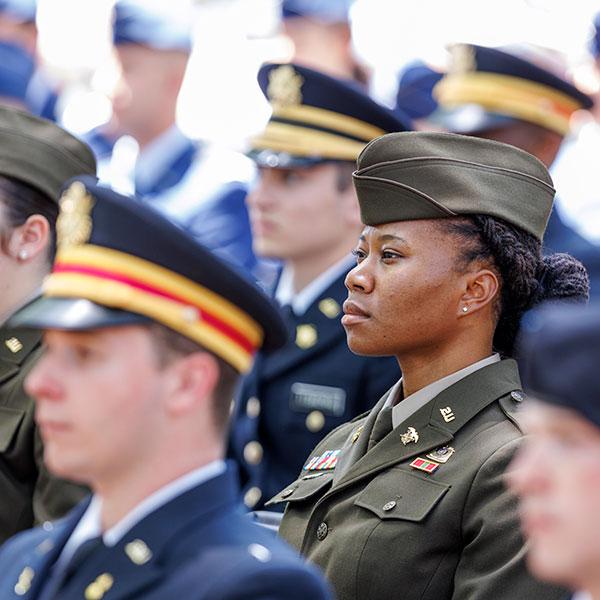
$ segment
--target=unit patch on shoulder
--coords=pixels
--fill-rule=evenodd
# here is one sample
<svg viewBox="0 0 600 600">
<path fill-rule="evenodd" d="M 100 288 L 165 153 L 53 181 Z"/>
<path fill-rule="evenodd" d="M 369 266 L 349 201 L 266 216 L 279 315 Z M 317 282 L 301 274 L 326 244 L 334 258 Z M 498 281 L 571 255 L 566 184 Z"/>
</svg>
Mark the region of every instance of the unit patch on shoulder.
<svg viewBox="0 0 600 600">
<path fill-rule="evenodd" d="M 323 470 L 334 469 L 337 463 L 339 454 L 341 450 L 337 449 L 324 452 L 322 455 L 312 457 L 304 467 L 303 470 Z"/>
</svg>

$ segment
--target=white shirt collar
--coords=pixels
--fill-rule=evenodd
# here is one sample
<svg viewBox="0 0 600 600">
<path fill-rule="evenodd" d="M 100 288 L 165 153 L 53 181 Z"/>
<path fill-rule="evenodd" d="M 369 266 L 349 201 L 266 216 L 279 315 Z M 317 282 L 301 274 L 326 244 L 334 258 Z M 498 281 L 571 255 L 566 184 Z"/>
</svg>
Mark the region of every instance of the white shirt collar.
<svg viewBox="0 0 600 600">
<path fill-rule="evenodd" d="M 592 595 L 587 592 L 583 591 L 578 591 L 580 592 L 577 592 L 573 595 L 572 600 L 593 600 L 593 599 Z"/>
<path fill-rule="evenodd" d="M 405 398 L 393 407 L 392 414 L 392 421 L 394 429 L 401 424 L 419 409 L 424 406 L 443 391 L 467 376 L 484 367 L 500 361 L 500 356 L 496 353 L 432 383 Z M 384 407 L 391 406 L 401 388 L 402 379 L 400 380 L 389 395 Z"/>
<path fill-rule="evenodd" d="M 57 562 L 58 566 L 67 564 L 79 546 L 90 539 L 102 535 L 104 544 L 110 547 L 116 545 L 133 527 L 147 516 L 180 495 L 205 482 L 222 474 L 227 469 L 224 460 L 216 460 L 184 475 L 162 487 L 147 497 L 135 507 L 117 523 L 102 534 L 101 521 L 102 499 L 94 494 L 88 507 L 67 541 Z"/>
<path fill-rule="evenodd" d="M 355 262 L 355 258 L 350 254 L 334 264 L 318 276 L 303 289 L 298 293 L 294 293 L 293 282 L 293 274 L 292 269 L 287 266 L 284 267 L 277 286 L 275 297 L 281 306 L 290 305 L 296 315 L 300 316 L 304 314 L 317 298 L 336 280 L 354 266 Z"/>
</svg>

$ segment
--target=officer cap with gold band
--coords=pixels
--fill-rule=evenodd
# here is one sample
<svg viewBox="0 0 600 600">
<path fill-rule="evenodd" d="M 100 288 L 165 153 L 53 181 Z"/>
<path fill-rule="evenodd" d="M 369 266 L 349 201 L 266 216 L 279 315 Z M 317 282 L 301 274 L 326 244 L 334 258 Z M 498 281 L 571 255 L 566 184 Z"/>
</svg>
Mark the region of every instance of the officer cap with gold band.
<svg viewBox="0 0 600 600">
<path fill-rule="evenodd" d="M 472 133 L 505 126 L 516 120 L 526 121 L 556 132 L 562 136 L 568 134 L 571 116 L 576 110 L 592 108 L 592 99 L 566 80 L 528 60 L 508 51 L 468 44 L 456 44 L 450 48 L 450 63 L 448 72 L 432 90 L 441 110 L 432 117 L 448 130 L 457 133 Z"/>
<path fill-rule="evenodd" d="M 294 168 L 305 167 L 328 161 L 355 161 L 362 148 L 372 139 L 389 132 L 411 130 L 412 126 L 409 118 L 393 112 L 370 98 L 354 83 L 341 80 L 311 69 L 293 64 L 266 64 L 258 72 L 258 83 L 272 107 L 272 114 L 263 132 L 251 140 L 251 148 L 249 154 L 259 166 L 275 168 Z"/>
<path fill-rule="evenodd" d="M 60 212 L 57 224 L 57 254 L 52 272 L 44 283 L 42 297 L 28 305 L 12 318 L 14 326 L 44 329 L 84 330 L 138 323 L 157 322 L 187 337 L 223 359 L 241 373 L 248 371 L 258 348 L 275 349 L 285 342 L 286 330 L 279 313 L 269 298 L 251 282 L 236 272 L 185 232 L 152 209 L 133 198 L 123 196 L 108 188 L 97 185 L 91 177 L 80 177 L 68 183 L 60 201 Z"/>
<path fill-rule="evenodd" d="M 489 140 L 449 133 L 427 132 L 404 132 L 388 134 L 372 141 L 359 156 L 356 170 L 353 175 L 363 223 L 367 225 L 377 225 L 397 221 L 459 217 L 463 215 L 487 215 L 501 219 L 530 233 L 541 241 L 551 210 L 555 191 L 548 171 L 540 161 L 528 153 L 513 146 Z"/>
</svg>

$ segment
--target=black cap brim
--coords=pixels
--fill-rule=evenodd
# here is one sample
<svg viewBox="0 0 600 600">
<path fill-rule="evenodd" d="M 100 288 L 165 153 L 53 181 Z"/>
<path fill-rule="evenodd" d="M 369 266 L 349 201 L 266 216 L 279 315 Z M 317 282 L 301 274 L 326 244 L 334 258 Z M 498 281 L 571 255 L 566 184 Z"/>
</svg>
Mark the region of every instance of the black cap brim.
<svg viewBox="0 0 600 600">
<path fill-rule="evenodd" d="M 27 305 L 10 318 L 9 327 L 41 329 L 55 329 L 71 331 L 79 331 L 96 329 L 108 327 L 152 323 L 151 319 L 139 314 L 117 309 L 112 309 L 95 303 L 86 299 L 77 298 L 41 297 Z"/>
</svg>

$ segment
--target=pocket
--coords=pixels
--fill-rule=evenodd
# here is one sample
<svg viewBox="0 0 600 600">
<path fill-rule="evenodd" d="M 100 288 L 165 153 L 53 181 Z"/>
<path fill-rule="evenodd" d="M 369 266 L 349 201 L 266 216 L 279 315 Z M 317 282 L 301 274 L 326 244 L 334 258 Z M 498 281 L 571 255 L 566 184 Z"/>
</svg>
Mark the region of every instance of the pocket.
<svg viewBox="0 0 600 600">
<path fill-rule="evenodd" d="M 446 493 L 451 486 L 440 482 L 425 478 L 417 474 L 406 471 L 400 468 L 394 468 L 376 477 L 361 493 L 356 499 L 354 504 L 368 510 L 383 520 L 403 520 L 415 522 L 423 521 Z"/>
<path fill-rule="evenodd" d="M 319 494 L 323 494 L 331 483 L 333 478 L 333 470 L 329 471 L 307 473 L 281 491 L 268 501 L 264 506 L 268 506 L 284 502 L 294 502 L 303 501 L 315 497 Z"/>
<path fill-rule="evenodd" d="M 0 406 L 0 452 L 6 452 L 10 446 L 25 416 L 25 411 L 23 410 Z"/>
</svg>

